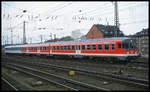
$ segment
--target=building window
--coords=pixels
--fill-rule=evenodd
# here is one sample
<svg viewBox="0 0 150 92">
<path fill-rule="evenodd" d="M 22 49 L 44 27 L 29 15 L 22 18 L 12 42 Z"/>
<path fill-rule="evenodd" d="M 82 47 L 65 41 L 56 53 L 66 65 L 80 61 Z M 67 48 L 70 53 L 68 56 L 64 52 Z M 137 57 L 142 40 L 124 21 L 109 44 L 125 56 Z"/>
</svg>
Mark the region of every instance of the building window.
<svg viewBox="0 0 150 92">
<path fill-rule="evenodd" d="M 109 44 L 105 44 L 104 47 L 105 45 L 105 50 L 109 50 Z"/>
<path fill-rule="evenodd" d="M 85 50 L 85 45 L 82 45 L 82 50 Z"/>
<path fill-rule="evenodd" d="M 95 50 L 96 50 L 96 45 L 92 45 L 92 49 Z"/>
<path fill-rule="evenodd" d="M 90 50 L 90 45 L 87 45 L 87 50 Z"/>
<path fill-rule="evenodd" d="M 99 44 L 98 46 L 98 50 L 102 50 L 102 44 Z"/>
<path fill-rule="evenodd" d="M 111 44 L 111 49 L 114 50 L 115 48 L 115 44 Z"/>
</svg>

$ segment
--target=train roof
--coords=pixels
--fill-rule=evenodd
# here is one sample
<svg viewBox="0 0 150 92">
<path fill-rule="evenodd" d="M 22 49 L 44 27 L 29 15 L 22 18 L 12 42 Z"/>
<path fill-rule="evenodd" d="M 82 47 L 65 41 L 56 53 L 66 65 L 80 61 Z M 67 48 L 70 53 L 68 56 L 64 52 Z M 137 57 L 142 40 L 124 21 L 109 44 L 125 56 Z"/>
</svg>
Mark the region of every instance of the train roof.
<svg viewBox="0 0 150 92">
<path fill-rule="evenodd" d="M 102 38 L 94 39 L 84 40 L 70 41 L 61 41 L 55 42 L 51 42 L 51 44 L 60 43 L 66 43 L 77 42 L 81 42 L 94 41 L 99 41 L 112 40 L 121 40 L 132 39 L 128 37 L 113 37 L 111 38 Z"/>
<path fill-rule="evenodd" d="M 96 39 L 84 40 L 68 41 L 63 41 L 51 42 L 47 42 L 35 43 L 27 44 L 17 45 L 5 46 L 8 47 L 20 47 L 26 45 L 31 45 L 44 44 L 51 44 L 64 43 L 78 42 L 82 42 L 93 41 L 98 41 L 111 40 L 121 40 L 132 39 L 128 37 L 113 37 L 111 38 L 100 38 Z"/>
</svg>

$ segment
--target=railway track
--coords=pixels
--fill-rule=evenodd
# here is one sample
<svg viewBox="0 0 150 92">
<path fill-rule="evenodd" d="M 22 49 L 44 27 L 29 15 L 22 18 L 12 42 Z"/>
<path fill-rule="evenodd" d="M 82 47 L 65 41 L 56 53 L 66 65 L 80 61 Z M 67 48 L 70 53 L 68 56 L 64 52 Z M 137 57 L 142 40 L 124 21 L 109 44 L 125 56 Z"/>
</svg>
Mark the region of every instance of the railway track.
<svg viewBox="0 0 150 92">
<path fill-rule="evenodd" d="M 36 61 L 38 62 L 32 61 L 34 60 L 30 61 L 32 60 L 28 61 L 27 61 L 23 59 L 22 59 L 20 60 L 19 61 L 19 62 L 22 61 L 23 62 L 30 63 L 31 65 L 31 63 L 35 65 L 41 65 L 46 66 L 50 68 L 50 67 L 57 68 L 65 70 L 72 70 L 85 73 L 92 74 L 93 76 L 97 75 L 111 78 L 113 76 L 107 76 L 109 75 L 111 74 L 105 74 L 95 71 L 90 71 L 78 68 L 69 67 L 59 66 L 61 65 L 49 64 L 45 62 L 45 64 L 43 60 L 43 62 L 39 62 L 39 60 Z M 115 79 L 120 78 L 123 78 L 125 81 L 127 78 L 126 84 L 128 81 L 128 84 L 132 84 L 134 81 L 134 85 L 137 86 L 138 84 L 138 87 L 146 88 L 147 90 L 148 86 L 147 83 L 149 82 L 146 80 L 135 78 L 130 78 L 126 77 L 126 78 L 121 76 L 115 75 L 113 75 L 114 80 Z M 18 61 L 18 60 L 14 60 L 16 61 L 12 61 L 14 62 Z M 120 80 L 124 81 L 122 79 Z M 131 82 L 129 82 L 130 79 Z M 136 80 L 133 80 L 134 79 Z"/>
<path fill-rule="evenodd" d="M 25 55 L 23 58 L 21 56 L 17 56 L 17 58 L 21 58 L 23 61 L 27 61 L 31 59 L 33 60 L 31 61 L 40 62 L 44 62 L 49 64 L 51 63 L 55 65 L 65 66 L 72 67 L 76 67 L 85 69 L 89 70 L 102 72 L 107 73 L 109 73 L 116 74 L 116 70 L 117 71 L 117 75 L 133 77 L 141 78 L 146 79 L 148 79 L 148 70 L 150 69 L 146 68 L 138 67 L 130 65 L 123 65 L 107 64 L 103 64 L 87 63 L 86 61 L 84 62 L 69 61 L 65 60 L 67 61 L 61 60 L 45 59 L 33 56 L 34 57 L 27 57 L 27 59 Z M 120 74 L 121 73 L 118 73 L 119 71 L 123 72 L 122 71 L 124 72 Z"/>
<path fill-rule="evenodd" d="M 130 63 L 129 61 L 130 66 L 132 64 L 136 66 L 148 67 L 149 65 L 149 63 L 147 62 L 142 62 L 134 60 L 133 59 Z"/>
<path fill-rule="evenodd" d="M 7 80 L 3 77 L 1 77 L 1 78 L 3 82 L 1 83 L 5 82 L 3 83 L 6 83 L 7 86 L 8 84 L 7 89 L 5 85 L 5 87 L 6 89 L 1 89 L 4 90 L 11 90 L 18 91 L 18 88 L 17 88 Z M 3 85 L 4 85 L 5 84 L 3 84 Z"/>
<path fill-rule="evenodd" d="M 48 64 L 44 63 L 40 63 L 30 62 L 30 64 L 42 66 L 43 64 L 44 67 L 48 67 L 50 70 L 51 67 L 55 68 L 59 68 L 60 70 L 64 69 L 62 70 L 69 70 L 67 71 L 72 70 L 77 71 L 81 73 L 85 73 L 90 74 L 93 76 L 98 76 L 96 77 L 101 76 L 102 78 L 102 76 L 106 78 L 107 76 L 110 80 L 112 77 L 113 80 L 122 82 L 123 83 L 127 85 L 136 86 L 137 87 L 146 88 L 147 90 L 148 86 L 147 83 L 149 82 L 146 80 L 144 80 L 132 78 L 123 77 L 114 75 L 99 73 L 94 71 L 90 71 L 78 69 L 67 67 L 63 67 L 61 66 Z M 29 64 L 29 62 L 25 62 L 27 63 Z M 26 61 L 22 61 L 24 62 Z"/>
<path fill-rule="evenodd" d="M 4 65 L 8 68 L 9 68 L 22 72 L 38 77 L 44 79 L 48 81 L 51 81 L 49 80 L 50 78 L 52 83 L 52 79 L 54 84 L 54 82 L 57 83 L 59 85 L 61 85 L 68 88 L 72 90 L 77 90 L 75 91 L 82 90 L 99 90 L 108 91 L 110 90 L 98 87 L 84 83 L 69 79 L 67 79 L 63 77 L 52 74 L 39 70 L 28 67 L 18 65 L 14 64 L 8 64 L 7 62 L 7 65 Z M 55 82 L 56 81 L 58 82 Z"/>
<path fill-rule="evenodd" d="M 94 61 L 90 59 L 80 59 L 74 58 L 76 59 L 69 58 L 65 58 L 61 59 L 63 58 L 58 58 L 57 60 L 52 57 L 40 56 L 36 56 L 32 55 L 34 56 L 28 55 L 24 55 L 26 56 L 20 55 L 13 55 L 16 57 L 22 57 L 26 58 L 24 57 L 30 58 L 47 59 L 47 58 L 52 60 L 55 61 L 59 61 L 63 62 L 64 59 L 65 63 L 69 62 L 67 61 L 72 61 L 73 64 L 80 64 L 88 66 L 86 65 L 88 65 L 96 67 L 102 64 L 103 65 L 99 67 L 108 68 L 114 68 L 118 69 L 117 68 L 126 70 L 135 71 L 135 70 L 138 71 L 147 72 L 149 70 L 148 67 L 149 63 L 148 65 L 147 61 L 144 62 L 143 60 L 142 62 L 140 61 L 133 60 L 127 63 L 116 63 L 112 62 L 114 63 L 110 63 L 107 61 Z M 125 66 L 127 69 L 124 69 Z"/>
</svg>

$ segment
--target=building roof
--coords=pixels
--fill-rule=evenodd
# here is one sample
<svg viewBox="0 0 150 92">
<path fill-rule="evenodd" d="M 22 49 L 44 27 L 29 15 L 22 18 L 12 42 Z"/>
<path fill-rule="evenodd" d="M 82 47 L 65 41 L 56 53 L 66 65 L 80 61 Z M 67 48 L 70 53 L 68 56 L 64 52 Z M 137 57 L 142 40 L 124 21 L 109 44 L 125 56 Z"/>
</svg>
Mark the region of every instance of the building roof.
<svg viewBox="0 0 150 92">
<path fill-rule="evenodd" d="M 142 31 L 136 33 L 134 36 L 148 36 L 149 33 L 148 28 L 146 29 L 142 29 Z"/>
<path fill-rule="evenodd" d="M 105 36 L 109 36 L 113 37 L 115 33 L 114 28 L 116 26 L 109 25 L 95 24 L 92 26 L 96 26 L 100 32 L 101 31 L 104 35 Z M 118 27 L 119 33 L 118 31 L 118 36 L 124 36 L 123 32 L 119 30 L 119 29 Z"/>
</svg>

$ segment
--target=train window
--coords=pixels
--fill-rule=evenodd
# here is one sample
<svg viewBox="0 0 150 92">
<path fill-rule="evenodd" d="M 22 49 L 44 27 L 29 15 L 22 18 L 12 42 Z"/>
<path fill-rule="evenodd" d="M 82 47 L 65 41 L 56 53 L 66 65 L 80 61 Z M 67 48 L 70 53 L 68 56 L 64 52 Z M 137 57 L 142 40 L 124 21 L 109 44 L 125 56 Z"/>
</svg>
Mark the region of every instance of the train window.
<svg viewBox="0 0 150 92">
<path fill-rule="evenodd" d="M 87 45 L 87 50 L 90 50 L 90 45 Z"/>
<path fill-rule="evenodd" d="M 82 50 L 85 50 L 85 45 L 82 45 Z"/>
<path fill-rule="evenodd" d="M 68 46 L 64 46 L 64 50 L 66 50 L 66 47 Z"/>
<path fill-rule="evenodd" d="M 70 50 L 70 45 L 68 45 L 68 50 Z"/>
<path fill-rule="evenodd" d="M 78 45 L 79 51 L 80 49 L 80 45 Z"/>
<path fill-rule="evenodd" d="M 57 50 L 59 50 L 59 46 L 57 46 Z"/>
<path fill-rule="evenodd" d="M 105 45 L 105 50 L 109 50 L 109 44 L 105 44 L 104 47 Z"/>
<path fill-rule="evenodd" d="M 53 50 L 55 50 L 55 46 L 53 46 Z"/>
<path fill-rule="evenodd" d="M 95 50 L 96 50 L 96 45 L 92 45 L 92 49 Z"/>
<path fill-rule="evenodd" d="M 115 48 L 115 44 L 111 44 L 111 49 L 114 50 Z"/>
<path fill-rule="evenodd" d="M 76 45 L 76 50 L 80 50 L 80 45 Z"/>
<path fill-rule="evenodd" d="M 98 46 L 98 50 L 102 50 L 102 44 L 99 44 Z"/>
<path fill-rule="evenodd" d="M 118 43 L 118 48 L 121 48 L 121 43 Z"/>
<path fill-rule="evenodd" d="M 75 50 L 75 46 L 73 44 L 72 49 L 73 50 Z"/>
<path fill-rule="evenodd" d="M 122 48 L 125 49 L 137 49 L 136 44 L 136 40 L 134 39 L 126 39 L 128 40 L 124 40 L 122 43 Z"/>
<path fill-rule="evenodd" d="M 63 50 L 63 46 L 61 46 L 61 50 Z"/>
</svg>

